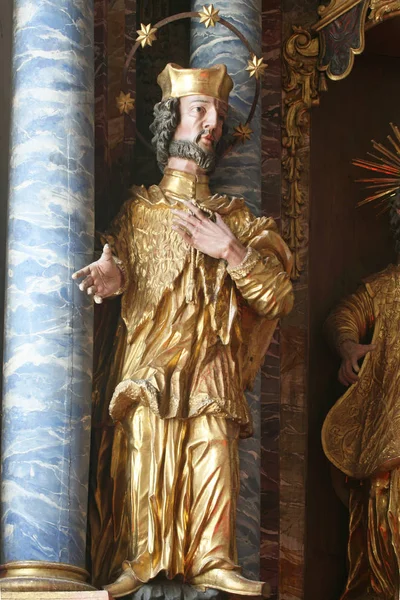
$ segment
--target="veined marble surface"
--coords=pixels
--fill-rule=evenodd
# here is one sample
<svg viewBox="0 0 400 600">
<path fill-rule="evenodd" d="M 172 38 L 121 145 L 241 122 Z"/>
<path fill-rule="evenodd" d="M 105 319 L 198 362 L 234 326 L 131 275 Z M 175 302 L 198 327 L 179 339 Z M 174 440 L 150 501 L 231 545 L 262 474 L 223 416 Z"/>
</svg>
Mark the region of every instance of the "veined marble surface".
<svg viewBox="0 0 400 600">
<path fill-rule="evenodd" d="M 261 554 L 261 567 L 260 578 L 271 583 L 271 600 L 277 600 L 279 583 L 280 511 L 280 449 L 280 388 L 281 367 L 280 354 L 280 338 L 278 330 L 271 344 L 262 370 L 261 395 Z M 281 0 L 262 0 L 262 47 L 264 59 L 268 65 L 263 78 L 262 109 L 262 182 L 261 189 L 263 214 L 270 215 L 276 219 L 279 227 L 281 211 L 281 141 L 282 133 L 281 96 L 282 76 L 281 72 L 282 24 L 282 11 Z"/>
<path fill-rule="evenodd" d="M 246 47 L 232 32 L 218 23 L 213 27 L 207 28 L 197 20 L 193 19 L 191 38 L 191 67 L 206 67 L 221 63 L 226 64 L 228 72 L 234 82 L 234 87 L 230 95 L 230 109 L 227 123 L 230 130 L 239 124 L 245 122 L 250 111 L 255 91 L 254 77 L 249 78 L 249 72 L 245 70 L 250 56 Z M 258 377 L 252 394 L 247 395 L 253 416 L 255 436 L 240 443 L 241 487 L 238 505 L 237 532 L 239 562 L 244 568 L 244 574 L 252 578 L 259 578 L 260 556 L 260 378 Z M 251 139 L 243 145 L 239 144 L 221 160 L 211 180 L 212 191 L 245 197 L 251 209 L 257 216 L 261 213 L 261 128 L 260 107 L 259 105 L 250 126 L 253 131 Z M 261 56 L 261 0 L 219 0 L 213 7 L 220 10 L 219 15 L 234 25 L 248 40 L 257 56 Z M 204 1 L 192 1 L 191 10 L 202 11 Z"/>
<path fill-rule="evenodd" d="M 8 225 L 2 453 L 2 545 L 1 562 L 35 560 L 62 562 L 84 567 L 85 559 L 92 355 L 92 306 L 71 280 L 71 274 L 92 259 L 94 226 L 93 55 L 93 9 L 91 0 L 14 0 L 14 91 L 12 112 L 10 186 Z"/>
</svg>

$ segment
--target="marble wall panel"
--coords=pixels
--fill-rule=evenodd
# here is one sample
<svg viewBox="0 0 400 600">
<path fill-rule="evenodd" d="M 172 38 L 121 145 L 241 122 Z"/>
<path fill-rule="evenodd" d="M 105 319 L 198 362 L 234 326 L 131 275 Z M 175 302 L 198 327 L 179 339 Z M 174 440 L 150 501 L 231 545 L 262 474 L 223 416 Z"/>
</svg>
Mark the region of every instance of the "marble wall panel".
<svg viewBox="0 0 400 600">
<path fill-rule="evenodd" d="M 96 111 L 96 228 L 101 231 L 105 229 L 118 211 L 127 189 L 132 182 L 133 156 L 136 135 L 135 124 L 135 109 L 127 116 L 121 115 L 115 101 L 123 88 L 135 98 L 136 94 L 136 61 L 134 57 L 130 63 L 126 82 L 123 81 L 123 72 L 125 61 L 136 39 L 136 0 L 95 0 L 95 67 Z"/>
<path fill-rule="evenodd" d="M 108 51 L 107 55 L 108 59 L 108 128 L 110 155 L 111 161 L 114 162 L 122 157 L 123 151 L 124 129 L 124 116 L 120 114 L 116 102 L 116 100 L 122 88 L 122 74 L 125 61 L 125 0 L 113 0 L 109 2 L 107 23 L 108 21 Z"/>
<path fill-rule="evenodd" d="M 279 557 L 279 475 L 280 395 L 280 347 L 279 332 L 277 331 L 267 354 L 261 374 L 261 494 L 260 499 L 261 519 L 260 571 L 262 580 L 268 581 L 272 587 L 272 597 L 276 599 L 278 591 Z M 282 25 L 281 0 L 262 0 L 262 51 L 263 57 L 268 66 L 262 81 L 261 136 L 261 208 L 262 214 L 274 217 L 279 225 L 281 210 L 281 58 Z"/>
<path fill-rule="evenodd" d="M 304 599 L 304 570 L 306 523 L 306 484 L 308 416 L 307 412 L 308 374 L 308 277 L 307 272 L 303 272 L 301 281 L 294 282 L 295 304 L 291 314 L 283 320 L 281 327 L 281 392 L 280 423 L 280 537 L 279 568 L 279 598 L 283 600 Z"/>
<path fill-rule="evenodd" d="M 124 179 L 127 186 L 131 185 L 133 181 L 133 172 L 134 154 L 136 135 L 136 108 L 130 113 L 129 118 L 125 118 L 124 125 L 124 147 L 123 151 Z M 137 27 L 136 22 L 136 16 L 137 4 L 136 0 L 125 0 L 125 60 L 131 49 L 135 43 L 137 35 L 136 31 Z M 127 73 L 126 82 L 126 91 L 130 93 L 132 98 L 136 99 L 136 58 L 134 57 L 130 63 Z"/>
<path fill-rule="evenodd" d="M 281 214 L 281 125 L 282 121 L 281 98 L 282 75 L 281 70 L 282 22 L 281 0 L 263 0 L 262 7 L 262 49 L 263 57 L 268 66 L 262 81 L 262 115 L 261 119 L 262 133 L 262 145 L 261 149 L 262 161 L 261 169 L 262 181 L 261 193 L 262 197 L 262 210 L 264 214 L 272 216 L 279 221 Z"/>
<path fill-rule="evenodd" d="M 305 115 L 305 129 L 302 148 L 298 155 L 302 165 L 302 188 L 304 203 L 305 230 L 303 242 L 305 248 L 304 257 L 304 268 L 299 279 L 294 282 L 295 303 L 291 314 L 282 321 L 281 328 L 281 398 L 280 421 L 280 540 L 279 563 L 279 600 L 304 600 L 305 584 L 304 570 L 306 535 L 306 488 L 308 437 L 308 364 L 309 342 L 309 269 L 308 265 L 309 181 L 310 151 L 309 138 L 309 121 Z M 283 42 L 291 35 L 294 26 L 308 27 L 317 20 L 319 0 L 282 0 L 282 20 Z M 287 181 L 282 177 L 282 194 L 286 193 Z M 282 210 L 282 222 L 286 215 Z M 281 105 L 285 107 L 285 96 Z"/>
<path fill-rule="evenodd" d="M 281 396 L 280 419 L 280 533 L 279 556 L 279 599 L 284 600 L 304 600 L 304 571 L 306 532 L 306 489 L 308 417 L 307 410 L 308 378 L 308 308 L 309 304 L 307 274 L 303 272 L 301 282 L 294 282 L 295 305 L 290 315 L 283 320 L 281 327 Z"/>
<path fill-rule="evenodd" d="M 108 202 L 109 192 L 110 159 L 108 135 L 108 60 L 107 56 L 108 44 L 108 8 L 109 0 L 95 0 L 94 7 L 94 52 L 95 62 L 94 66 L 95 72 L 95 169 L 96 211 L 96 230 L 103 230 L 109 220 L 110 211 Z"/>
</svg>

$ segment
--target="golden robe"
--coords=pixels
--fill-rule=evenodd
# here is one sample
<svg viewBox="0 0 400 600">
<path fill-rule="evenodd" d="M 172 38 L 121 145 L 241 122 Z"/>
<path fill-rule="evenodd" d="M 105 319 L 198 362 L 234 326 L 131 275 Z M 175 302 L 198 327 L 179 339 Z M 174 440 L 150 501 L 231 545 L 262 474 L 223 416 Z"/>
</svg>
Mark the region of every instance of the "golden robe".
<svg viewBox="0 0 400 600">
<path fill-rule="evenodd" d="M 385 270 L 366 279 L 363 285 L 353 294 L 340 303 L 327 319 L 326 328 L 332 344 L 339 350 L 341 344 L 347 340 L 364 344 L 370 336 L 377 349 L 367 354 L 360 370 L 358 382 L 351 386 L 330 411 L 323 426 L 322 439 L 325 454 L 336 467 L 351 477 L 364 480 L 360 482 L 350 481 L 349 511 L 350 515 L 348 548 L 349 570 L 348 580 L 341 600 L 360 600 L 366 598 L 380 598 L 390 600 L 399 596 L 400 552 L 400 395 L 399 342 L 400 318 L 400 266 L 389 265 Z"/>
<path fill-rule="evenodd" d="M 361 479 L 366 478 L 377 471 L 392 468 L 400 463 L 400 373 L 399 364 L 400 338 L 398 334 L 400 323 L 400 266 L 389 265 L 385 270 L 366 279 L 363 286 L 354 294 L 338 305 L 329 317 L 326 326 L 332 342 L 337 348 L 345 340 L 351 340 L 361 344 L 368 332 L 373 333 L 372 342 L 377 344 L 376 350 L 367 354 L 360 370 L 358 382 L 350 387 L 329 412 L 323 426 L 322 439 L 325 454 L 334 465 L 349 476 Z"/>
<path fill-rule="evenodd" d="M 101 392 L 95 392 L 95 421 L 99 422 L 95 448 L 100 460 L 92 484 L 94 503 L 91 513 L 93 571 L 96 583 L 109 583 L 119 571 L 123 561 L 130 561 L 137 575 L 145 582 L 163 569 L 170 578 L 180 573 L 188 580 L 205 569 L 215 567 L 236 568 L 234 532 L 238 473 L 237 438 L 251 435 L 251 421 L 244 390 L 251 385 L 270 342 L 278 318 L 291 309 L 293 299 L 290 279 L 291 257 L 271 218 L 254 218 L 242 199 L 210 194 L 206 178 L 167 169 L 159 186 L 133 188 L 131 199 L 123 206 L 107 237 L 115 255 L 124 264 L 127 282 L 121 305 L 121 318 L 114 344 L 112 365 L 105 396 L 111 398 L 110 415 L 119 425 L 112 434 L 101 404 Z M 172 228 L 172 208 L 183 208 L 180 199 L 194 200 L 208 214 L 218 212 L 243 245 L 250 248 L 243 263 L 229 270 L 225 261 L 214 259 L 190 248 Z M 110 458 L 111 472 L 107 482 L 104 464 Z"/>
</svg>

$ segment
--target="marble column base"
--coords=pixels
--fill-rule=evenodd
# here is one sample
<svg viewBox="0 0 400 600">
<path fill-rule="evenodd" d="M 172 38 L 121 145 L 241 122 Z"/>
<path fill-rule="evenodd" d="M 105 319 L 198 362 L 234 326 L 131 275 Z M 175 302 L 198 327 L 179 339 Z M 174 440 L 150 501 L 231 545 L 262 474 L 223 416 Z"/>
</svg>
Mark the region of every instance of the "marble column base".
<svg viewBox="0 0 400 600">
<path fill-rule="evenodd" d="M 5 593 L 31 592 L 35 594 L 39 592 L 66 592 L 91 591 L 96 589 L 85 581 L 89 578 L 89 573 L 85 570 L 75 566 L 67 564 L 36 561 L 23 561 L 19 562 L 11 562 L 0 566 L 0 600 L 5 598 Z"/>
</svg>

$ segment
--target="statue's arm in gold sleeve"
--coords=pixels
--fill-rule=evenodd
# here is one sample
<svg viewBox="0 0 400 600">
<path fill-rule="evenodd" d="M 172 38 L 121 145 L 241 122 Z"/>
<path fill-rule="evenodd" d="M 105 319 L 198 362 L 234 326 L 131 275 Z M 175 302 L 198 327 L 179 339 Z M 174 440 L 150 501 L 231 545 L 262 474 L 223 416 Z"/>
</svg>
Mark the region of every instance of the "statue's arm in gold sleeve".
<svg viewBox="0 0 400 600">
<path fill-rule="evenodd" d="M 129 240 L 131 223 L 130 212 L 130 207 L 133 201 L 128 201 L 122 208 L 119 214 L 113 222 L 109 232 L 101 236 L 101 240 L 104 245 L 101 257 L 72 274 L 72 278 L 76 280 L 80 279 L 79 288 L 82 291 L 93 297 L 94 301 L 99 304 L 106 298 L 111 298 L 121 294 L 127 289 L 129 282 L 129 272 L 130 268 L 129 259 L 130 247 Z"/>
<path fill-rule="evenodd" d="M 360 369 L 359 361 L 369 352 L 375 350 L 375 344 L 365 344 L 366 336 L 372 331 L 374 324 L 374 313 L 372 299 L 365 286 L 361 286 L 355 293 L 345 299 L 332 311 L 327 320 L 325 326 L 326 333 L 332 347 L 336 349 L 342 360 L 338 373 L 338 379 L 344 385 L 348 386 L 357 382 Z"/>
<path fill-rule="evenodd" d="M 109 229 L 101 236 L 103 243 L 107 243 L 111 249 L 113 258 L 120 271 L 122 277 L 121 286 L 113 295 L 120 295 L 128 288 L 130 277 L 130 273 L 132 261 L 132 255 L 131 251 L 133 234 L 132 213 L 132 199 L 125 202 L 117 216 L 113 220 Z"/>
<path fill-rule="evenodd" d="M 271 251 L 263 255 L 250 245 L 244 259 L 237 267 L 228 267 L 228 271 L 242 297 L 246 300 L 250 307 L 260 315 L 270 319 L 275 319 L 284 316 L 291 310 L 293 303 L 293 292 L 289 274 L 278 256 Z"/>
<path fill-rule="evenodd" d="M 341 355 L 340 349 L 344 342 L 351 341 L 358 344 L 365 342 L 367 336 L 371 331 L 374 325 L 374 312 L 372 299 L 364 285 L 361 285 L 356 292 L 352 294 L 340 302 L 330 314 L 327 319 L 324 327 L 328 340 L 333 348 Z"/>
</svg>

